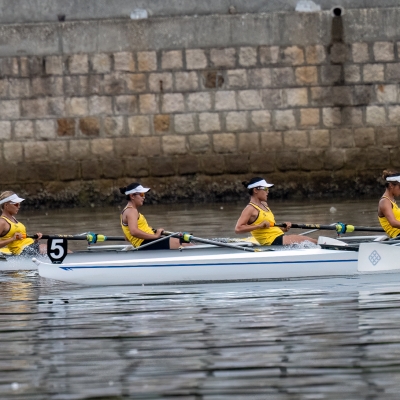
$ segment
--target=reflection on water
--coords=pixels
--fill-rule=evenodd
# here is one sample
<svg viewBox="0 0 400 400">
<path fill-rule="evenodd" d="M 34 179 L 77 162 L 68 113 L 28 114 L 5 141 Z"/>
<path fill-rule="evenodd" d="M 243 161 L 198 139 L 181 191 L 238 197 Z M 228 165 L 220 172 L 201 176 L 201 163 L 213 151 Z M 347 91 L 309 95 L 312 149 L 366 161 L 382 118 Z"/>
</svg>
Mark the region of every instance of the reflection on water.
<svg viewBox="0 0 400 400">
<path fill-rule="evenodd" d="M 0 273 L 0 369 L 0 399 L 58 400 L 77 399 L 225 399 L 397 399 L 400 386 L 400 324 L 398 275 L 371 277 L 364 279 L 324 279 L 316 280 L 159 287 L 113 287 L 91 288 L 52 282 L 39 278 L 35 272 Z M 152 223 L 172 230 L 186 229 L 200 236 L 232 236 L 232 229 L 243 205 L 217 205 L 207 206 L 149 207 L 143 211 Z M 309 223 L 331 223 L 338 220 L 357 225 L 376 225 L 375 202 L 360 204 L 342 202 L 338 204 L 277 203 L 273 208 L 278 220 Z M 31 229 L 49 233 L 77 233 L 90 230 L 119 236 L 118 209 L 88 211 L 49 212 L 47 216 L 34 213 L 22 213 L 21 219 Z M 328 212 L 332 205 L 339 209 L 334 216 Z"/>
</svg>

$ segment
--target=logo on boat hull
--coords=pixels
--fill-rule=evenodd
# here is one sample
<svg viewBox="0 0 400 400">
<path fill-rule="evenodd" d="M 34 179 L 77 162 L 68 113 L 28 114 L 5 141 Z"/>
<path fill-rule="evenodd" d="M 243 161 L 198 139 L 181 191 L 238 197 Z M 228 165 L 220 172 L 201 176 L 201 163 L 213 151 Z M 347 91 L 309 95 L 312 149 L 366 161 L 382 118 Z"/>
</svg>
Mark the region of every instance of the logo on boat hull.
<svg viewBox="0 0 400 400">
<path fill-rule="evenodd" d="M 381 259 L 381 257 L 377 251 L 375 250 L 370 254 L 369 259 L 370 261 L 375 267 Z"/>
</svg>

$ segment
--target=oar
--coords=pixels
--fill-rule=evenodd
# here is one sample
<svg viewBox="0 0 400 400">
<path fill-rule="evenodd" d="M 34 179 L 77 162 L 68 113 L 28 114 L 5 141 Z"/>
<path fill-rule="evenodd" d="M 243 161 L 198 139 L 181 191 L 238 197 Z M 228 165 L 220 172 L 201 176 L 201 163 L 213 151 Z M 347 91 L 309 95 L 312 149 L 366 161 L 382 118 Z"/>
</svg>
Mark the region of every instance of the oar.
<svg viewBox="0 0 400 400">
<path fill-rule="evenodd" d="M 384 232 L 383 228 L 379 227 L 373 227 L 355 226 L 347 224 L 341 223 L 340 222 L 333 225 L 308 224 L 298 224 L 294 223 L 290 225 L 293 228 L 306 229 L 329 230 L 335 230 L 339 234 L 348 233 L 356 231 L 382 232 Z M 281 227 L 286 227 L 286 223 L 279 223 L 274 226 Z"/>
<path fill-rule="evenodd" d="M 79 235 L 42 235 L 41 239 L 56 239 L 79 240 L 84 240 L 90 243 L 102 242 L 107 241 L 126 241 L 126 238 L 123 236 L 109 236 L 88 232 L 87 234 Z M 34 239 L 38 239 L 38 237 L 35 233 L 35 235 L 29 235 L 25 237 Z"/>
<path fill-rule="evenodd" d="M 207 239 L 196 237 L 189 233 L 184 232 L 180 232 L 175 234 L 171 232 L 165 231 L 163 231 L 163 235 L 170 235 L 174 237 L 182 239 L 184 242 L 189 243 L 192 241 L 195 241 L 201 243 L 217 246 L 230 248 L 238 250 L 250 252 L 269 251 L 273 251 L 273 249 L 262 249 L 264 250 L 242 247 L 244 246 L 239 246 L 227 243 L 224 243 L 208 239 Z"/>
</svg>

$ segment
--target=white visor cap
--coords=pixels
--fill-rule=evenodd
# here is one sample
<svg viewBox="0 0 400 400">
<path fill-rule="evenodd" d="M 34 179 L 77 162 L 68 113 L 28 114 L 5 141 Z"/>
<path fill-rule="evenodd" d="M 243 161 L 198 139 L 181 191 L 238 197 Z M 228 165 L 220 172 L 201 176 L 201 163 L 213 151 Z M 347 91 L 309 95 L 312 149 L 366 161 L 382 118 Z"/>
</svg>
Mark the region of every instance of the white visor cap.
<svg viewBox="0 0 400 400">
<path fill-rule="evenodd" d="M 135 193 L 145 193 L 149 191 L 150 189 L 151 188 L 146 188 L 140 185 L 135 188 L 125 192 L 125 195 L 127 195 Z"/>
<path fill-rule="evenodd" d="M 267 183 L 264 179 L 259 181 L 258 181 L 247 186 L 248 190 L 249 189 L 260 187 L 266 187 L 268 188 L 274 186 L 273 184 Z"/>
<path fill-rule="evenodd" d="M 26 199 L 21 198 L 16 194 L 14 194 L 5 198 L 0 201 L 0 204 L 3 204 L 9 202 L 14 203 L 12 204 L 20 203 Z"/>
<path fill-rule="evenodd" d="M 388 177 L 387 176 L 386 181 L 391 182 L 399 182 L 400 184 L 400 175 L 396 175 L 398 176 L 394 176 Z"/>
</svg>

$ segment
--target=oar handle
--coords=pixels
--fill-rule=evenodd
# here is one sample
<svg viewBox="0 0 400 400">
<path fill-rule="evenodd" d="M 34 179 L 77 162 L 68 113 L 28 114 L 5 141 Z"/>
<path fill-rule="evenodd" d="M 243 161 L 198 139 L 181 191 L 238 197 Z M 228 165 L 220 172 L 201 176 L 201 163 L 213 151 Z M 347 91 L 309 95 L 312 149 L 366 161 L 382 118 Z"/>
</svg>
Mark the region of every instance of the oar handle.
<svg viewBox="0 0 400 400">
<path fill-rule="evenodd" d="M 339 233 L 348 233 L 356 231 L 382 232 L 384 232 L 383 228 L 379 227 L 374 227 L 354 226 L 349 224 L 339 223 L 332 225 L 308 224 L 300 224 L 292 223 L 291 226 L 292 228 L 307 229 L 331 230 L 335 230 Z M 279 223 L 274 226 L 282 227 L 286 227 L 286 223 Z"/>
</svg>

